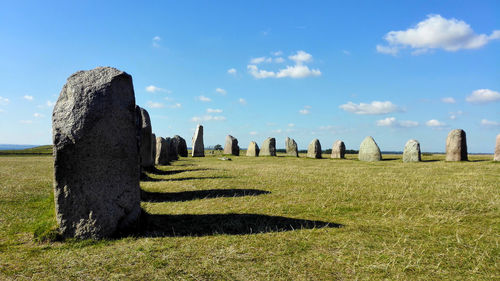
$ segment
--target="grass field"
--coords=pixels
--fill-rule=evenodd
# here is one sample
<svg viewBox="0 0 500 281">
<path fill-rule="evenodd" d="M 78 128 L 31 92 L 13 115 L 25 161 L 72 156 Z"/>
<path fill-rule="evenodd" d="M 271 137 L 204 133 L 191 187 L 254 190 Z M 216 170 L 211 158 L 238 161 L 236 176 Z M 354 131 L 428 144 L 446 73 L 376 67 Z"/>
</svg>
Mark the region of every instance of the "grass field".
<svg viewBox="0 0 500 281">
<path fill-rule="evenodd" d="M 33 233 L 41 233 L 55 225 L 52 191 L 53 159 L 49 156 L 18 157 L 0 156 L 0 279 L 39 280 L 118 280 L 124 279 L 147 280 L 367 280 L 387 279 L 394 280 L 500 280 L 499 250 L 500 230 L 500 163 L 491 162 L 491 156 L 470 156 L 470 162 L 453 163 L 443 162 L 444 155 L 423 156 L 422 163 L 402 163 L 399 155 L 384 155 L 386 161 L 367 163 L 355 160 L 356 155 L 348 155 L 348 160 L 294 158 L 286 157 L 231 157 L 233 161 L 220 161 L 217 156 L 201 158 L 182 158 L 169 166 L 161 166 L 141 183 L 143 198 L 142 207 L 146 212 L 144 229 L 122 238 L 99 241 L 87 241 L 38 242 Z"/>
</svg>

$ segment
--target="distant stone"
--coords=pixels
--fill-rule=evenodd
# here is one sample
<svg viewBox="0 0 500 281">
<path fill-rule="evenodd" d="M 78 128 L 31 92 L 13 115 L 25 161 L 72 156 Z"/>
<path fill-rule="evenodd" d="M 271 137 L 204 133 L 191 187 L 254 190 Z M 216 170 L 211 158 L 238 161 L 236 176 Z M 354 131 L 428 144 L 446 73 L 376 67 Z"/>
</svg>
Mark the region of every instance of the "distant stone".
<svg viewBox="0 0 500 281">
<path fill-rule="evenodd" d="M 332 147 L 331 158 L 342 159 L 346 158 L 345 157 L 345 150 L 346 150 L 344 142 L 340 140 L 337 140 L 333 145 Z"/>
<path fill-rule="evenodd" d="M 141 127 L 140 136 L 141 140 L 140 144 L 140 148 L 141 166 L 146 169 L 154 166 L 154 160 L 152 157 L 152 128 L 149 113 L 143 108 L 139 107 L 141 115 Z"/>
<path fill-rule="evenodd" d="M 203 132 L 203 127 L 202 125 L 198 125 L 192 139 L 192 156 L 195 157 L 203 157 L 205 156 L 204 151 Z"/>
<path fill-rule="evenodd" d="M 252 141 L 251 141 L 247 149 L 246 156 L 255 157 L 259 156 L 260 149 L 259 148 L 256 142 Z"/>
<path fill-rule="evenodd" d="M 178 155 L 176 147 L 174 144 L 174 142 L 173 138 L 168 137 L 164 139 L 167 141 L 168 153 L 168 158 L 169 162 L 172 161 L 178 160 Z"/>
<path fill-rule="evenodd" d="M 99 67 L 92 70 L 76 72 L 68 78 L 60 94 L 52 114 L 54 154 L 54 195 L 56 216 L 60 233 L 65 237 L 88 238 L 98 239 L 111 237 L 119 231 L 132 227 L 137 223 L 141 211 L 140 202 L 140 158 L 139 154 L 137 117 L 132 77 L 126 73 L 112 67 Z"/>
<path fill-rule="evenodd" d="M 377 144 L 374 139 L 370 136 L 367 136 L 362 142 L 360 146 L 358 157 L 360 161 L 374 162 L 375 161 L 381 161 L 382 159 L 380 150 Z"/>
<path fill-rule="evenodd" d="M 176 148 L 178 155 L 182 157 L 187 157 L 188 155 L 187 145 L 185 139 L 177 135 L 176 134 L 173 138 L 173 144 Z"/>
<path fill-rule="evenodd" d="M 446 144 L 446 161 L 467 161 L 468 159 L 467 147 L 466 138 L 466 132 L 460 129 L 456 129 L 449 132 L 447 137 Z"/>
<path fill-rule="evenodd" d="M 500 161 L 500 134 L 498 134 L 496 138 L 496 143 L 495 148 L 494 157 L 493 161 Z"/>
<path fill-rule="evenodd" d="M 270 138 L 269 136 L 263 143 L 260 152 L 260 156 L 276 156 L 276 142 L 275 138 Z"/>
<path fill-rule="evenodd" d="M 413 139 L 410 139 L 406 144 L 404 148 L 403 157 L 403 162 L 420 162 L 421 160 L 421 154 L 420 145 L 418 141 Z"/>
<path fill-rule="evenodd" d="M 231 135 L 227 135 L 225 142 L 224 151 L 223 149 L 223 154 L 229 154 L 237 156 L 239 156 L 239 151 L 238 140 L 232 136 Z"/>
<path fill-rule="evenodd" d="M 288 137 L 286 137 L 285 142 L 286 155 L 291 156 L 297 157 L 299 156 L 298 151 L 297 142 L 296 144 L 295 140 Z"/>
<path fill-rule="evenodd" d="M 151 141 L 152 151 L 152 156 L 153 162 L 155 162 L 156 156 L 156 136 L 153 132 L 152 135 Z"/>
<path fill-rule="evenodd" d="M 321 147 L 320 143 L 318 139 L 313 139 L 315 140 L 312 140 L 308 147 L 307 156 L 309 158 L 314 158 L 318 159 L 322 158 L 321 151 Z"/>
<path fill-rule="evenodd" d="M 156 165 L 168 165 L 169 163 L 169 144 L 165 138 L 161 137 L 156 137 L 156 157 L 155 161 Z"/>
</svg>

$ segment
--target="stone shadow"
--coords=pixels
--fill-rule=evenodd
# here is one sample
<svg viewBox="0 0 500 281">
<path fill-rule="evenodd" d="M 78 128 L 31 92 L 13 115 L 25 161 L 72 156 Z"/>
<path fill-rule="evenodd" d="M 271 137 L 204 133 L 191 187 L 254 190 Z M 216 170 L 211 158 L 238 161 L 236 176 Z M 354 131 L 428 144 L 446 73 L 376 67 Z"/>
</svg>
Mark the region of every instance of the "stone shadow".
<svg viewBox="0 0 500 281">
<path fill-rule="evenodd" d="M 163 179 L 153 178 L 144 173 L 141 173 L 140 181 L 151 182 L 173 181 L 177 181 L 196 180 L 212 179 L 225 178 L 232 178 L 229 176 L 217 176 L 197 177 L 187 177 L 181 178 Z"/>
<path fill-rule="evenodd" d="M 178 202 L 194 200 L 198 199 L 202 199 L 224 197 L 235 197 L 252 196 L 256 196 L 264 194 L 268 194 L 271 192 L 267 191 L 254 189 L 212 189 L 210 190 L 184 191 L 182 192 L 170 192 L 166 193 L 162 192 L 152 192 L 141 190 L 141 201 L 150 202 Z"/>
<path fill-rule="evenodd" d="M 202 171 L 215 170 L 213 169 L 205 168 L 195 169 L 177 170 L 170 170 L 166 171 L 158 169 L 155 167 L 147 170 L 145 171 L 147 172 L 156 175 L 171 175 L 180 173 L 185 172 Z"/>
</svg>

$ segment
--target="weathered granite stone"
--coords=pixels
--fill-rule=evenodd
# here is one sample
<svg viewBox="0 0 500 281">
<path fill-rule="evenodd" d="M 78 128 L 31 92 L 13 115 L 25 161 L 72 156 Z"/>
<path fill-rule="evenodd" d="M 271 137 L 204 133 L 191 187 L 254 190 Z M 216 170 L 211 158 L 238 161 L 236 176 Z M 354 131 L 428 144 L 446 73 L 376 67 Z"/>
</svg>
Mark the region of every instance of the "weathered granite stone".
<svg viewBox="0 0 500 281">
<path fill-rule="evenodd" d="M 321 151 L 321 147 L 320 143 L 318 139 L 313 139 L 315 140 L 312 140 L 308 147 L 307 156 L 309 158 L 314 158 L 318 159 L 322 158 Z"/>
<path fill-rule="evenodd" d="M 378 161 L 382 160 L 381 153 L 379 148 L 374 139 L 370 136 L 367 136 L 362 142 L 360 146 L 358 157 L 360 161 L 367 161 L 369 162 Z"/>
<path fill-rule="evenodd" d="M 161 137 L 156 137 L 156 153 L 155 164 L 158 165 L 168 165 L 169 163 L 169 157 L 168 159 L 169 153 L 169 144 L 165 138 Z"/>
<path fill-rule="evenodd" d="M 173 144 L 176 148 L 178 155 L 180 155 L 182 157 L 187 157 L 188 155 L 188 151 L 186 141 L 181 137 L 177 135 L 176 134 L 173 138 Z"/>
<path fill-rule="evenodd" d="M 299 156 L 298 151 L 297 142 L 296 144 L 295 140 L 288 137 L 286 137 L 285 142 L 286 155 L 298 157 Z"/>
<path fill-rule="evenodd" d="M 446 144 L 446 161 L 467 161 L 468 159 L 467 147 L 466 138 L 466 132 L 460 129 L 456 129 L 449 132 L 447 137 Z"/>
<path fill-rule="evenodd" d="M 151 140 L 152 152 L 152 156 L 153 162 L 155 162 L 156 156 L 156 136 L 153 132 L 152 135 Z"/>
<path fill-rule="evenodd" d="M 260 149 L 259 148 L 256 142 L 252 141 L 251 141 L 247 149 L 246 156 L 256 157 L 259 156 Z"/>
<path fill-rule="evenodd" d="M 340 159 L 344 159 L 345 157 L 345 150 L 346 150 L 344 142 L 340 140 L 337 140 L 333 145 L 332 147 L 331 158 Z"/>
<path fill-rule="evenodd" d="M 175 145 L 174 140 L 173 138 L 168 137 L 164 139 L 167 141 L 168 153 L 168 159 L 169 161 L 173 161 L 178 160 L 178 154 L 177 149 Z"/>
<path fill-rule="evenodd" d="M 225 142 L 224 151 L 223 149 L 223 154 L 229 154 L 237 156 L 239 156 L 239 151 L 238 140 L 232 136 L 231 135 L 227 135 Z"/>
<path fill-rule="evenodd" d="M 202 125 L 198 125 L 196 130 L 192 139 L 192 156 L 195 157 L 204 157 L 204 151 L 203 132 L 203 127 Z"/>
<path fill-rule="evenodd" d="M 260 152 L 260 156 L 276 156 L 276 142 L 275 138 L 272 138 L 268 137 L 263 143 Z"/>
<path fill-rule="evenodd" d="M 493 161 L 500 161 L 500 134 L 498 134 L 496 138 L 496 143 L 495 148 L 494 157 Z"/>
<path fill-rule="evenodd" d="M 152 157 L 152 128 L 149 113 L 143 108 L 139 107 L 141 114 L 141 131 L 140 138 L 141 136 L 140 149 L 141 167 L 146 168 L 150 168 L 154 166 L 154 160 Z"/>
<path fill-rule="evenodd" d="M 403 157 L 403 162 L 420 162 L 421 160 L 421 156 L 420 145 L 418 141 L 413 139 L 410 139 L 406 144 L 404 148 Z"/>
<path fill-rule="evenodd" d="M 53 109 L 52 122 L 53 126 L 54 176 L 54 191 L 56 215 L 60 233 L 65 237 L 88 238 L 99 239 L 113 236 L 119 231 L 135 226 L 141 213 L 140 202 L 140 164 L 134 91 L 131 76 L 117 69 L 108 67 L 99 67 L 92 70 L 76 72 L 68 78 Z"/>
</svg>

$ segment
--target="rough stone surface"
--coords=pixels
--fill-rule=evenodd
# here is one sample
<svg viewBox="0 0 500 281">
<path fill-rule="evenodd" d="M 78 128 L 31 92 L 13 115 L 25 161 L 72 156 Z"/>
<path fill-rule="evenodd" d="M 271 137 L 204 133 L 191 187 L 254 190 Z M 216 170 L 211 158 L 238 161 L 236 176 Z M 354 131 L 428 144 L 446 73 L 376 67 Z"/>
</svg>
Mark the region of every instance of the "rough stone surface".
<svg viewBox="0 0 500 281">
<path fill-rule="evenodd" d="M 175 144 L 175 142 L 173 138 L 167 137 L 165 139 L 167 143 L 168 151 L 168 157 L 169 161 L 173 161 L 178 160 L 178 155 L 177 148 Z"/>
<path fill-rule="evenodd" d="M 153 132 L 152 135 L 151 140 L 152 152 L 152 156 L 153 162 L 155 162 L 156 156 L 156 136 Z"/>
<path fill-rule="evenodd" d="M 225 143 L 223 154 L 229 154 L 237 156 L 239 156 L 239 151 L 238 140 L 232 136 L 230 135 L 229 134 L 226 138 Z"/>
<path fill-rule="evenodd" d="M 467 147 L 466 138 L 466 134 L 464 130 L 458 129 L 454 129 L 448 134 L 446 142 L 446 161 L 467 161 L 468 159 Z"/>
<path fill-rule="evenodd" d="M 195 157 L 203 157 L 205 156 L 204 151 L 203 132 L 203 127 L 202 125 L 198 125 L 192 139 L 192 156 Z"/>
<path fill-rule="evenodd" d="M 141 124 L 140 139 L 141 137 L 140 146 L 140 150 L 141 166 L 144 168 L 150 168 L 154 166 L 154 160 L 152 157 L 152 128 L 149 114 L 145 109 L 140 107 L 141 119 Z"/>
<path fill-rule="evenodd" d="M 256 157 L 259 156 L 260 149 L 259 148 L 256 142 L 252 141 L 251 141 L 247 149 L 246 156 Z"/>
<path fill-rule="evenodd" d="M 360 161 L 365 161 L 370 162 L 377 161 L 381 161 L 382 159 L 380 150 L 377 144 L 374 139 L 370 136 L 367 136 L 362 142 L 360 146 L 358 157 Z"/>
<path fill-rule="evenodd" d="M 496 138 L 496 143 L 495 148 L 494 157 L 493 161 L 500 161 L 500 134 L 498 134 Z"/>
<path fill-rule="evenodd" d="M 119 231 L 135 226 L 141 213 L 140 202 L 140 170 L 136 106 L 132 78 L 129 74 L 111 67 L 101 67 L 91 70 L 77 72 L 69 77 L 61 92 L 53 111 L 52 123 L 53 127 L 54 175 L 54 192 L 56 216 L 60 232 L 65 237 L 88 238 L 99 239 L 113 236 Z"/>
<path fill-rule="evenodd" d="M 345 159 L 345 152 L 346 150 L 344 142 L 340 140 L 336 140 L 332 147 L 331 158 L 340 159 Z"/>
<path fill-rule="evenodd" d="M 314 158 L 319 159 L 322 157 L 321 152 L 321 147 L 320 143 L 318 139 L 313 139 L 315 140 L 312 140 L 308 147 L 307 156 L 309 158 Z"/>
<path fill-rule="evenodd" d="M 188 152 L 187 145 L 185 139 L 184 139 L 178 135 L 175 135 L 173 138 L 173 145 L 176 147 L 178 155 L 182 157 L 186 157 L 188 156 Z"/>
<path fill-rule="evenodd" d="M 169 157 L 168 159 L 169 153 L 169 144 L 165 138 L 161 137 L 156 137 L 156 153 L 155 164 L 158 165 L 168 165 L 169 163 Z"/>
<path fill-rule="evenodd" d="M 299 156 L 297 142 L 296 144 L 295 140 L 288 137 L 286 137 L 285 142 L 286 155 L 298 157 Z"/>
<path fill-rule="evenodd" d="M 269 136 L 263 143 L 260 152 L 260 156 L 276 156 L 276 142 L 275 138 L 270 138 Z"/>
<path fill-rule="evenodd" d="M 421 160 L 421 154 L 420 145 L 418 141 L 413 139 L 410 139 L 406 144 L 404 148 L 403 157 L 403 162 L 420 162 Z"/>
</svg>

